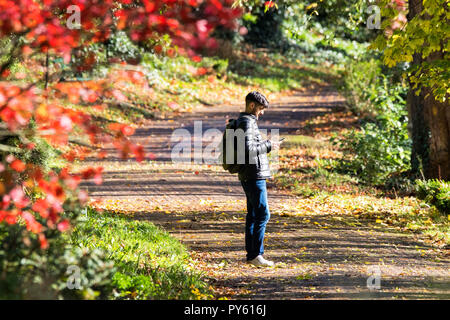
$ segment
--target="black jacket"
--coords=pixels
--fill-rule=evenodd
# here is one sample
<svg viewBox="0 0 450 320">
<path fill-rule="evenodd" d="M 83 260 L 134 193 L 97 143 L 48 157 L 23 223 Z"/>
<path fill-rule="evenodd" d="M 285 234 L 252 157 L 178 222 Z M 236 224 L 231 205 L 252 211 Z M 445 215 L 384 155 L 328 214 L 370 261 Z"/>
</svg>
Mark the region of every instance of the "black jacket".
<svg viewBox="0 0 450 320">
<path fill-rule="evenodd" d="M 267 155 L 271 150 L 272 146 L 269 140 L 263 140 L 260 132 L 258 128 L 256 116 L 245 112 L 241 112 L 237 121 L 237 129 L 242 129 L 245 134 L 245 164 L 239 172 L 239 180 L 244 181 L 255 179 L 266 179 L 271 177 L 269 163 Z"/>
</svg>

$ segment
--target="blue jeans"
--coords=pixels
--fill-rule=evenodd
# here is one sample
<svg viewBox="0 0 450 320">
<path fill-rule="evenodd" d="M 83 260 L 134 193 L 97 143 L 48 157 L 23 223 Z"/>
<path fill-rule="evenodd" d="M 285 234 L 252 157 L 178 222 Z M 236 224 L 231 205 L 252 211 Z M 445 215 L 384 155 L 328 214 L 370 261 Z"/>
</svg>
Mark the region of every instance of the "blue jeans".
<svg viewBox="0 0 450 320">
<path fill-rule="evenodd" d="M 247 261 L 251 260 L 264 253 L 264 244 L 263 244 L 266 225 L 270 217 L 270 213 L 267 199 L 266 180 L 264 179 L 241 181 L 241 183 L 245 192 L 247 200 L 247 210 L 245 232 L 245 248 L 247 252 Z"/>
</svg>

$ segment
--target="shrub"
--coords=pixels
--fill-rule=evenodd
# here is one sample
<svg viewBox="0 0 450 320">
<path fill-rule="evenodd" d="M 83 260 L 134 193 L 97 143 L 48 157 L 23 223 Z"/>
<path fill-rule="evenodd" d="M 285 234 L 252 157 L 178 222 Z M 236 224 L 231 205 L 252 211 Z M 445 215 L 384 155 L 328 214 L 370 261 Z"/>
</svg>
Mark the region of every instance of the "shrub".
<svg viewBox="0 0 450 320">
<path fill-rule="evenodd" d="M 123 61 L 132 61 L 139 60 L 141 56 L 141 51 L 139 47 L 131 41 L 125 32 L 121 31 L 116 31 L 108 40 L 106 44 L 107 58 L 117 58 Z"/>
<path fill-rule="evenodd" d="M 276 48 L 282 48 L 286 43 L 281 28 L 284 18 L 286 6 L 280 5 L 276 10 L 272 9 L 266 11 L 264 6 L 254 6 L 251 11 L 251 15 L 244 16 L 243 25 L 248 29 L 248 33 L 244 36 L 245 42 L 252 44 L 259 47 Z"/>
<path fill-rule="evenodd" d="M 367 61 L 357 61 L 348 63 L 345 70 L 342 74 L 342 81 L 338 86 L 341 92 L 346 99 L 348 108 L 356 115 L 361 116 L 375 116 L 376 110 L 373 100 L 378 96 L 378 94 L 380 71 L 380 66 L 378 61 L 374 59 L 371 59 Z"/>
<path fill-rule="evenodd" d="M 353 130 L 345 135 L 343 139 L 333 138 L 332 142 L 337 145 L 343 150 L 344 156 L 341 164 L 345 169 L 358 176 L 361 181 L 367 183 L 384 184 L 389 176 L 409 170 L 410 166 L 411 144 L 408 134 L 407 123 L 407 113 L 404 100 L 405 88 L 401 85 L 394 85 L 389 82 L 387 78 L 383 78 L 383 81 L 378 83 L 374 91 L 378 93 L 369 97 L 369 101 L 372 106 L 363 110 L 371 110 L 375 115 L 374 119 L 369 118 L 366 122 L 362 124 L 361 131 Z"/>
<path fill-rule="evenodd" d="M 416 193 L 418 198 L 425 201 L 429 204 L 434 206 L 443 214 L 450 215 L 450 183 L 441 180 L 433 179 L 431 180 L 416 180 Z"/>
<path fill-rule="evenodd" d="M 410 149 L 410 142 L 406 131 L 406 127 L 398 123 L 389 127 L 380 127 L 373 123 L 369 123 L 364 126 L 360 132 L 354 130 L 350 133 L 346 135 L 340 145 L 344 152 L 344 157 L 347 156 L 346 169 L 358 176 L 361 181 L 369 183 L 382 184 L 390 174 L 400 172 L 409 169 Z"/>
<path fill-rule="evenodd" d="M 59 231 L 50 228 L 46 230 L 45 235 L 49 245 L 47 249 L 42 249 L 39 244 L 39 237 L 26 232 L 26 226 L 22 223 L 9 225 L 0 222 L 0 299 L 87 299 L 104 298 L 110 295 L 112 288 L 110 284 L 114 270 L 113 263 L 108 261 L 103 251 L 99 250 L 87 250 L 71 245 L 64 234 Z M 71 222 L 76 223 L 80 208 L 75 212 L 66 212 L 67 215 L 71 215 Z"/>
<path fill-rule="evenodd" d="M 18 137 L 11 137 L 6 141 L 2 142 L 9 146 L 14 147 L 21 151 L 13 153 L 15 157 L 25 162 L 40 166 L 45 172 L 51 169 L 57 169 L 56 161 L 57 157 L 61 155 L 62 152 L 58 150 L 49 144 L 46 140 L 41 138 L 37 136 L 31 136 L 29 139 L 29 143 L 33 145 L 33 148 L 27 148 L 23 146 L 23 144 Z M 31 120 L 29 126 L 29 130 L 35 130 L 36 126 L 35 121 Z"/>
</svg>

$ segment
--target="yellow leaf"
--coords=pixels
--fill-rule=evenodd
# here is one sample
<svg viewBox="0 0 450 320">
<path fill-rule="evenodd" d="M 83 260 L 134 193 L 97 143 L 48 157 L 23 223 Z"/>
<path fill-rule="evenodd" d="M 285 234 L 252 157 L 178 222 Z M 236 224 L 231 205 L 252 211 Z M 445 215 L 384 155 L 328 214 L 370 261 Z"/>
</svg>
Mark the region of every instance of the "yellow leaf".
<svg viewBox="0 0 450 320">
<path fill-rule="evenodd" d="M 319 5 L 317 3 L 313 3 L 309 5 L 306 7 L 306 10 L 309 10 L 313 8 L 315 8 Z"/>
</svg>

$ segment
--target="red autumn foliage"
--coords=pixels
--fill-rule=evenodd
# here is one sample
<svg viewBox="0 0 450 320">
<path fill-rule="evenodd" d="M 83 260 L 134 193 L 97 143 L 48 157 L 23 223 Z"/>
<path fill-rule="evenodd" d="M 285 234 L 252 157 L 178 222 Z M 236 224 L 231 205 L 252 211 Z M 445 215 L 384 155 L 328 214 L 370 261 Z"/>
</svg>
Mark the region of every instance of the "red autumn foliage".
<svg viewBox="0 0 450 320">
<path fill-rule="evenodd" d="M 271 0 L 272 1 L 265 1 L 264 5 L 265 5 L 266 8 L 271 8 L 275 6 L 275 2 Z"/>
<path fill-rule="evenodd" d="M 14 170 L 18 172 L 22 172 L 24 171 L 26 166 L 25 165 L 23 162 L 17 159 L 10 164 L 10 167 Z"/>
<path fill-rule="evenodd" d="M 188 55 L 196 61 L 202 60 L 197 54 L 200 49 L 216 47 L 216 42 L 209 36 L 216 26 L 237 27 L 236 19 L 242 14 L 240 9 L 231 7 L 233 0 L 143 0 L 139 1 L 127 0 L 0 0 L 0 37 L 10 37 L 12 47 L 11 58 L 0 64 L 0 130 L 6 130 L 22 139 L 21 148 L 31 150 L 36 147 L 25 136 L 35 135 L 45 139 L 53 146 L 68 149 L 71 133 L 84 134 L 93 146 L 104 143 L 112 143 L 123 157 L 134 156 L 138 162 L 146 158 L 143 146 L 132 144 L 128 137 L 134 133 L 134 128 L 119 124 L 110 124 L 108 132 L 100 128 L 86 112 L 66 107 L 61 101 L 97 108 L 104 108 L 103 99 L 126 101 L 126 97 L 118 90 L 113 89 L 105 80 L 50 84 L 44 89 L 36 83 L 19 85 L 1 80 L 11 76 L 10 65 L 16 59 L 24 60 L 36 54 L 44 53 L 53 57 L 62 57 L 67 64 L 73 51 L 89 44 L 107 40 L 112 29 L 125 30 L 133 41 L 142 41 L 158 37 L 162 34 L 168 34 L 172 40 L 172 45 L 178 47 L 178 53 Z M 1 153 L 0 172 L 0 222 L 9 224 L 24 223 L 29 232 L 36 234 L 42 250 L 49 246 L 44 231 L 49 228 L 63 232 L 70 228 L 70 221 L 63 217 L 63 205 L 71 195 L 75 195 L 81 205 L 87 201 L 86 192 L 76 189 L 83 179 L 92 179 L 97 185 L 102 182 L 102 168 L 90 168 L 78 174 L 71 174 L 69 166 L 57 172 L 44 170 L 40 166 L 12 156 L 8 150 L 9 146 L 3 146 Z M 117 76 L 125 83 L 145 83 L 145 77 L 138 72 L 120 70 Z M 76 159 L 84 159 L 88 148 L 70 145 L 70 149 L 61 156 L 70 162 Z M 65 21 L 72 15 L 66 9 L 74 5 L 80 12 L 81 28 L 69 28 Z M 88 68 L 97 62 L 94 54 L 85 55 L 83 68 Z M 31 200 L 25 190 L 32 190 L 42 195 L 38 200 Z M 35 126 L 30 130 L 30 122 L 34 118 Z M 105 153 L 99 152 L 98 157 L 104 157 Z M 155 155 L 149 154 L 148 158 L 153 159 Z M 174 52 L 171 47 L 167 52 Z M 24 79 L 23 75 L 16 78 Z M 156 47 L 155 51 L 163 49 Z"/>
</svg>

